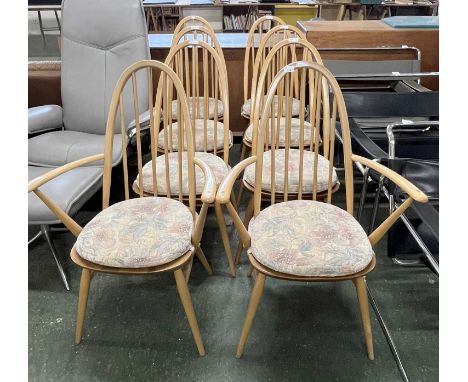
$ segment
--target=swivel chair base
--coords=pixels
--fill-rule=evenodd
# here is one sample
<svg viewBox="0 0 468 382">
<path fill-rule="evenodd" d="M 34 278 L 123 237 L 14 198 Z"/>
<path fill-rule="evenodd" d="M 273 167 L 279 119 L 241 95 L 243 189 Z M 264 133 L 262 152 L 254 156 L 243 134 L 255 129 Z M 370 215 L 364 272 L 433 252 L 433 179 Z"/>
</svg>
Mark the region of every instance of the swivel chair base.
<svg viewBox="0 0 468 382">
<path fill-rule="evenodd" d="M 62 263 L 59 258 L 54 244 L 51 237 L 51 231 L 50 226 L 46 225 L 40 225 L 40 230 L 33 238 L 28 241 L 28 246 L 39 238 L 43 236 L 46 240 L 52 254 L 56 263 L 58 269 L 66 290 L 69 291 L 70 289 L 67 277 L 64 271 Z"/>
</svg>

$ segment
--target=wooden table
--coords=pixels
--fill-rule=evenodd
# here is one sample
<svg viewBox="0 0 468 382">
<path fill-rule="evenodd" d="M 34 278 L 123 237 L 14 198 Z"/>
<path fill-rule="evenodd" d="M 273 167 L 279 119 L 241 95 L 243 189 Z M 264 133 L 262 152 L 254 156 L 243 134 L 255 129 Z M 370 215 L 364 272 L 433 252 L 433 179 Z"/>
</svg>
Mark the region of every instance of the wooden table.
<svg viewBox="0 0 468 382">
<path fill-rule="evenodd" d="M 368 21 L 303 21 L 297 23 L 298 27 L 305 32 L 308 40 L 318 48 L 346 48 L 350 47 L 371 48 L 386 46 L 403 46 L 401 45 L 414 46 L 420 50 L 422 59 L 421 68 L 422 72 L 435 72 L 439 71 L 439 29 L 403 29 L 393 28 L 379 20 Z M 438 89 L 438 78 L 423 80 L 423 84 L 434 90 Z M 327 58 L 326 53 L 322 53 L 323 59 Z"/>
</svg>

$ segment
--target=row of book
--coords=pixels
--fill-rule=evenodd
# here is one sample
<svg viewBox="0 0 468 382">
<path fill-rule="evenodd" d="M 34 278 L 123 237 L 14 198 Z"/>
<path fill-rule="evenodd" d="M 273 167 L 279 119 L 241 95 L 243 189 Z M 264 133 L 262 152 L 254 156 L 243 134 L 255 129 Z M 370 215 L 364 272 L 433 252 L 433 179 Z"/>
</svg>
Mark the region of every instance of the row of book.
<svg viewBox="0 0 468 382">
<path fill-rule="evenodd" d="M 249 14 L 233 15 L 235 14 L 228 15 L 224 15 L 223 20 L 224 18 L 224 30 L 248 31 L 251 27 L 254 22 L 259 18 L 267 14 L 271 14 L 271 11 L 263 10 L 259 10 L 257 14 Z M 264 31 L 271 29 L 271 21 L 267 21 L 269 22 L 264 23 Z"/>
</svg>

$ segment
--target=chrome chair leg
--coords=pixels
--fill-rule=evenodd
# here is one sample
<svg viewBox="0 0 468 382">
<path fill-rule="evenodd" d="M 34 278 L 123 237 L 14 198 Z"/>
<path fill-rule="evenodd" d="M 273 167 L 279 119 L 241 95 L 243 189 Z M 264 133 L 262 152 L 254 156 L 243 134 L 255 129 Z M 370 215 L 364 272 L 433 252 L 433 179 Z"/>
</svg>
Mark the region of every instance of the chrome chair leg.
<svg viewBox="0 0 468 382">
<path fill-rule="evenodd" d="M 39 238 L 42 236 L 42 231 L 40 230 L 35 236 L 28 241 L 28 246 L 32 244 L 34 242 Z"/>
<path fill-rule="evenodd" d="M 66 290 L 70 290 L 69 284 L 65 273 L 62 264 L 57 255 L 56 250 L 50 235 L 50 230 L 49 226 L 45 225 L 41 225 L 40 228 L 41 228 L 41 232 L 44 236 L 48 244 L 53 256 L 59 271 Z"/>
<path fill-rule="evenodd" d="M 378 187 L 375 196 L 374 202 L 371 219 L 370 224 L 368 230 L 368 235 L 372 233 L 374 229 L 376 217 L 377 215 L 379 204 L 381 191 L 382 191 L 384 180 L 385 179 L 382 175 L 379 180 Z"/>
<path fill-rule="evenodd" d="M 363 184 L 361 192 L 359 206 L 357 214 L 357 221 L 360 222 L 365 202 L 365 199 L 367 190 L 368 178 L 369 169 L 370 168 L 366 167 L 363 174 Z"/>
<path fill-rule="evenodd" d="M 404 213 L 401 217 L 402 220 L 412 236 L 415 240 L 423 252 L 427 260 L 432 271 L 439 277 L 439 264 L 425 244 Z"/>
<path fill-rule="evenodd" d="M 366 282 L 367 293 L 372 307 L 375 313 L 378 320 L 380 326 L 387 340 L 387 342 L 392 352 L 403 380 L 406 382 L 410 382 L 398 352 L 398 350 L 391 335 L 385 322 L 375 299 L 372 291 Z"/>
</svg>

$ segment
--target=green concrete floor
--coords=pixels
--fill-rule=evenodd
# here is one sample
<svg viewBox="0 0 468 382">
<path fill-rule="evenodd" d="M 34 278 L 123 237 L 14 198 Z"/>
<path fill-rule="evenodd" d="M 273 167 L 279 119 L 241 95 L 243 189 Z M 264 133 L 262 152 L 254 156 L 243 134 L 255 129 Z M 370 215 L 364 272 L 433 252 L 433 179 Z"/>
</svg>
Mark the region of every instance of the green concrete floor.
<svg viewBox="0 0 468 382">
<path fill-rule="evenodd" d="M 248 264 L 244 255 L 236 278 L 230 277 L 214 213 L 209 213 L 201 245 L 216 274 L 209 277 L 196 259 L 189 285 L 207 355 L 199 358 L 171 275 L 153 276 L 129 276 L 97 275 L 92 282 L 82 343 L 74 346 L 75 319 L 80 273 L 68 256 L 74 240 L 70 233 L 55 233 L 55 246 L 65 261 L 71 287 L 69 293 L 64 289 L 53 259 L 45 242 L 41 239 L 29 247 L 29 377 L 31 381 L 370 381 L 400 381 L 401 376 L 373 311 L 371 316 L 374 339 L 375 361 L 367 359 L 354 285 L 350 282 L 328 283 L 298 283 L 267 279 L 265 290 L 242 359 L 236 359 L 234 355 L 253 283 L 247 276 Z M 411 381 L 438 381 L 438 280 L 427 268 L 402 268 L 393 264 L 386 254 L 386 238 L 376 248 L 378 266 L 367 278 L 396 343 Z M 77 217 L 79 221 L 86 221 L 99 210 L 99 198 L 97 194 Z M 235 251 L 237 239 L 234 227 L 230 225 L 231 245 Z M 30 238 L 35 232 L 35 227 L 30 227 Z M 369 216 L 367 208 L 363 221 Z"/>
</svg>

